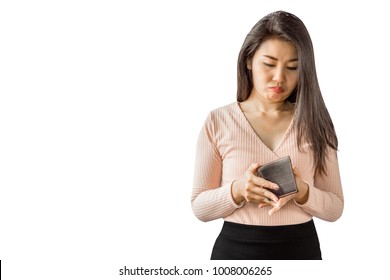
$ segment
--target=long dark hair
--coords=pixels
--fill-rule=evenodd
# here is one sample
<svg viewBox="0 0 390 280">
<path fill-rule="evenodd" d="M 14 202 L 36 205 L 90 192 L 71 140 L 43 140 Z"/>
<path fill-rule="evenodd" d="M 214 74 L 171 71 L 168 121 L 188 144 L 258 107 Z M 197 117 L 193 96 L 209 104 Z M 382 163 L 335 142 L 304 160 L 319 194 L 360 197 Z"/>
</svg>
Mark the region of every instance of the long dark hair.
<svg viewBox="0 0 390 280">
<path fill-rule="evenodd" d="M 255 53 L 260 46 L 262 42 L 270 38 L 277 38 L 291 42 L 296 48 L 298 55 L 298 64 L 299 78 L 297 86 L 287 100 L 295 104 L 296 108 L 296 116 L 295 126 L 297 130 L 297 141 L 299 149 L 302 149 L 302 145 L 307 142 L 312 150 L 314 155 L 314 163 L 315 171 L 321 174 L 326 174 L 326 170 L 325 161 L 328 154 L 328 147 L 338 150 L 338 141 L 334 126 L 322 96 L 317 78 L 313 46 L 310 36 L 304 24 L 299 18 L 292 14 L 284 11 L 277 11 L 269 14 L 256 23 L 246 37 L 239 53 L 237 75 L 238 80 L 237 91 L 237 102 L 245 101 L 250 95 L 253 87 L 252 75 L 250 71 L 247 67 L 247 63 L 251 61 Z"/>
</svg>

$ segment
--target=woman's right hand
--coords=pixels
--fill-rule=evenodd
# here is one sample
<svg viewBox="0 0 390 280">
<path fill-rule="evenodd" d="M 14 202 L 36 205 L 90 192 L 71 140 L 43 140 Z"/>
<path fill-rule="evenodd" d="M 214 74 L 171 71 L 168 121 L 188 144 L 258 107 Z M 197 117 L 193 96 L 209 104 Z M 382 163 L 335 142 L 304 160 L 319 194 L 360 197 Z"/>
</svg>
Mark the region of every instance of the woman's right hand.
<svg viewBox="0 0 390 280">
<path fill-rule="evenodd" d="M 238 204 L 245 200 L 249 202 L 258 204 L 260 208 L 261 207 L 267 205 L 273 206 L 278 202 L 278 197 L 273 193 L 269 189 L 277 190 L 279 188 L 277 184 L 274 183 L 257 176 L 257 171 L 260 166 L 261 165 L 257 163 L 253 163 L 246 171 L 242 177 L 237 180 L 233 182 L 232 189 L 232 194 L 234 201 Z"/>
</svg>

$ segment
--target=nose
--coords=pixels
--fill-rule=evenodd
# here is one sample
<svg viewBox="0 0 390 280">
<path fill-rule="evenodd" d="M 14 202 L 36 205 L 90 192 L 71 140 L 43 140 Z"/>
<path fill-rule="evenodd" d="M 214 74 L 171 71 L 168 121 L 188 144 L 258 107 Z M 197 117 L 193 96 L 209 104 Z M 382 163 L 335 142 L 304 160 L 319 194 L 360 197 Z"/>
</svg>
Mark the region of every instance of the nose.
<svg viewBox="0 0 390 280">
<path fill-rule="evenodd" d="M 285 82 L 285 72 L 283 68 L 281 67 L 276 67 L 275 70 L 273 77 L 273 81 L 278 82 L 280 83 Z"/>
</svg>

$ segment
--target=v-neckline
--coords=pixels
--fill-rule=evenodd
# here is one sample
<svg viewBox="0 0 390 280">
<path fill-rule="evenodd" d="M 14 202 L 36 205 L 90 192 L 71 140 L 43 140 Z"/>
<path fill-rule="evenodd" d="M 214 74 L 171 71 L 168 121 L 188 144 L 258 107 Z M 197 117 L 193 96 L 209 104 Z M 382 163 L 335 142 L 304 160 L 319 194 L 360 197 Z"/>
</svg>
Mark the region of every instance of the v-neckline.
<svg viewBox="0 0 390 280">
<path fill-rule="evenodd" d="M 263 146 L 269 151 L 274 154 L 275 154 L 280 147 L 284 142 L 292 129 L 294 123 L 295 117 L 295 111 L 289 125 L 282 137 L 275 147 L 276 148 L 272 149 L 263 142 L 263 141 L 258 134 L 257 134 L 247 118 L 241 108 L 238 101 L 236 104 L 237 108 L 240 113 L 241 116 L 245 121 L 247 128 L 251 133 L 260 143 Z"/>
</svg>

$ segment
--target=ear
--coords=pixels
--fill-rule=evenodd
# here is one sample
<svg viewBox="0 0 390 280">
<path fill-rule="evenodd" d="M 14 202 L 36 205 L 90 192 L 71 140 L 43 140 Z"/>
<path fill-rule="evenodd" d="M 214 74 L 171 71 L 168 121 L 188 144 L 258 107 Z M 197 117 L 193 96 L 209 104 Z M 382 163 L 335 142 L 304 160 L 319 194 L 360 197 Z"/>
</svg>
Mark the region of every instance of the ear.
<svg viewBox="0 0 390 280">
<path fill-rule="evenodd" d="M 252 70 L 251 60 L 247 60 L 246 65 L 247 65 L 247 69 L 250 70 Z"/>
</svg>

